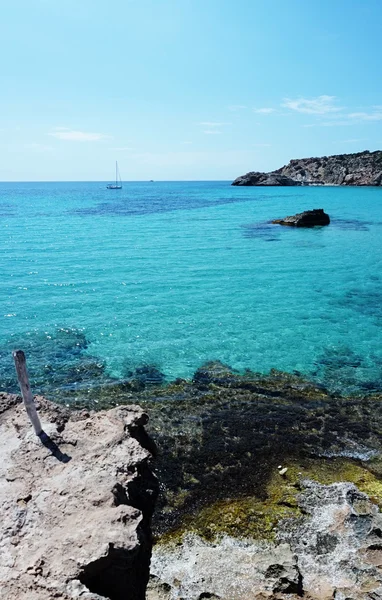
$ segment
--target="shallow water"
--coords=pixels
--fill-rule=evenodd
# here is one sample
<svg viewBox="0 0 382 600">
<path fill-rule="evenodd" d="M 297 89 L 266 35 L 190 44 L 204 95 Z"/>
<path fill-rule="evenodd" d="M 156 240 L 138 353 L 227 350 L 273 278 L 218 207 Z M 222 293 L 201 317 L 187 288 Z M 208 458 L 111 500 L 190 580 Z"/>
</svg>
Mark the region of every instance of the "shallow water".
<svg viewBox="0 0 382 600">
<path fill-rule="evenodd" d="M 90 387 L 108 378 L 123 378 L 142 365 L 155 365 L 170 379 L 190 376 L 206 360 L 220 360 L 236 369 L 299 371 L 341 392 L 381 389 L 382 373 L 381 325 L 382 321 L 382 188 L 235 188 L 227 182 L 125 183 L 123 190 L 106 190 L 103 183 L 66 183 L 0 184 L 0 212 L 2 225 L 0 299 L 0 388 L 12 389 L 14 382 L 11 348 L 25 347 L 36 391 L 65 385 Z M 303 230 L 269 225 L 270 219 L 321 206 L 332 216 L 330 227 Z"/>
</svg>

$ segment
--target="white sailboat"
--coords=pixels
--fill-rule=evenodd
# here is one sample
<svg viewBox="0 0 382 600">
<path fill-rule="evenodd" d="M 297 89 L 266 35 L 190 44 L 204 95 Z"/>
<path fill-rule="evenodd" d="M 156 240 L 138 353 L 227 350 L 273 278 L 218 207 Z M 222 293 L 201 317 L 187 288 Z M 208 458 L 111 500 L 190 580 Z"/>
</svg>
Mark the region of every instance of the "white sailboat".
<svg viewBox="0 0 382 600">
<path fill-rule="evenodd" d="M 116 160 L 116 165 L 115 184 L 107 184 L 107 189 L 122 189 L 122 183 L 118 167 L 118 164 Z"/>
</svg>

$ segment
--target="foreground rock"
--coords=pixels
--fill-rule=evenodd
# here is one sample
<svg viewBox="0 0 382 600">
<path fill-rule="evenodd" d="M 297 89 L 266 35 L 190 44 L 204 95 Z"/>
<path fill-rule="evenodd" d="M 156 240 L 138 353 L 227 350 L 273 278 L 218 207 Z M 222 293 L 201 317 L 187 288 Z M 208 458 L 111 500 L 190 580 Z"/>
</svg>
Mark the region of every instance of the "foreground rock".
<svg viewBox="0 0 382 600">
<path fill-rule="evenodd" d="M 249 173 L 236 179 L 232 184 L 240 186 L 275 185 L 335 185 L 358 186 L 382 186 L 382 151 L 369 152 L 365 151 L 357 153 L 291 160 L 288 164 L 270 173 Z M 261 181 L 270 181 L 266 185 Z M 286 183 L 281 183 L 285 177 Z"/>
<path fill-rule="evenodd" d="M 288 216 L 283 219 L 277 219 L 272 221 L 273 224 L 278 224 L 286 226 L 305 227 L 324 226 L 330 224 L 330 220 L 329 215 L 325 213 L 323 209 L 312 209 L 314 210 L 305 211 L 301 213 L 297 214 L 293 216 Z"/>
<path fill-rule="evenodd" d="M 83 411 L 70 413 L 40 397 L 37 402 L 43 427 L 48 436 L 43 443 L 34 435 L 19 397 L 0 394 L 0 582 L 0 598 L 5 600 L 92 599 L 109 598 L 113 600 L 144 600 L 148 577 L 151 548 L 150 520 L 157 492 L 157 484 L 147 465 L 150 454 L 137 440 L 145 438 L 144 426 L 148 418 L 138 406 L 130 406 L 94 413 Z"/>
<path fill-rule="evenodd" d="M 301 597 L 312 600 L 376 600 L 382 597 L 382 517 L 377 507 L 353 485 L 348 483 L 339 483 L 327 486 L 307 481 L 301 481 L 302 492 L 298 498 L 299 505 L 303 512 L 302 517 L 286 520 L 279 525 L 276 543 L 262 542 L 249 539 L 239 541 L 226 536 L 212 543 L 206 541 L 194 534 L 186 536 L 182 544 L 159 545 L 154 549 L 152 563 L 152 577 L 147 600 L 198 600 L 202 598 L 218 598 L 222 600 L 235 600 L 296 599 Z"/>
</svg>

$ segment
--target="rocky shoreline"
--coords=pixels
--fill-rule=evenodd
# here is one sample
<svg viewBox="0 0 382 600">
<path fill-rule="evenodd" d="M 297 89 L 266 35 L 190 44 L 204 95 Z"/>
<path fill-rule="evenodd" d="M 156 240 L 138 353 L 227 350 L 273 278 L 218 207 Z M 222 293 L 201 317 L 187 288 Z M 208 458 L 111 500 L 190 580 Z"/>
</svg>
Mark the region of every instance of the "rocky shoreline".
<svg viewBox="0 0 382 600">
<path fill-rule="evenodd" d="M 9 522 L 2 539 L 7 551 L 1 578 L 6 581 L 7 598 L 51 598 L 50 577 L 64 600 L 76 597 L 138 600 L 147 582 L 151 534 L 148 528 L 141 539 L 136 531 L 149 524 L 159 480 L 160 492 L 153 518 L 154 547 L 147 599 L 152 600 L 216 598 L 231 600 L 242 598 L 271 599 L 374 599 L 381 597 L 382 523 L 378 508 L 382 507 L 382 393 L 341 396 L 299 376 L 275 371 L 265 375 L 249 371 L 239 374 L 220 362 L 209 362 L 197 370 L 191 382 L 179 379 L 166 385 L 152 366 L 145 369 L 146 383 L 133 381 L 96 388 L 81 398 L 67 394 L 65 404 L 70 403 L 72 411 L 38 398 L 40 413 L 50 424 L 48 433 L 64 455 L 72 457 L 67 464 L 51 459 L 46 447 L 38 447 L 27 432 L 18 397 L 2 395 L 1 429 L 6 432 L 3 446 L 5 471 L 9 471 L 11 459 L 20 470 L 20 456 L 29 466 L 18 478 L 3 478 L 4 499 Z M 26 571 L 23 547 L 29 558 L 30 538 L 28 523 L 46 523 L 40 509 L 46 509 L 53 479 L 60 482 L 51 511 L 68 503 L 77 531 L 57 543 L 57 553 L 47 556 L 47 543 L 36 542 L 33 568 Z M 93 586 L 94 572 L 110 561 L 110 544 L 122 544 L 126 564 L 135 565 L 126 573 L 124 596 Z M 20 541 L 13 546 L 9 532 L 16 527 L 14 507 L 20 503 L 27 525 L 22 524 Z M 43 499 L 31 489 L 30 472 L 44 475 Z M 74 480 L 62 480 L 63 473 L 78 462 L 81 466 Z M 45 528 L 53 538 L 58 532 L 47 520 Z M 137 596 L 131 590 L 131 577 L 139 577 L 141 584 L 133 583 Z M 242 588 L 256 578 L 251 594 Z M 145 564 L 140 571 L 136 564 L 138 557 Z M 244 574 L 241 556 L 248 557 Z M 102 408 L 100 412 L 89 411 L 90 405 Z M 24 478 L 28 489 L 19 490 Z M 95 463 L 93 475 L 88 467 Z M 30 596 L 21 595 L 26 588 Z"/>
<path fill-rule="evenodd" d="M 308 185 L 351 186 L 382 186 L 382 151 L 369 152 L 365 151 L 358 153 L 296 159 L 291 160 L 288 164 L 277 170 L 268 173 L 256 172 L 250 172 L 235 179 L 232 185 L 237 186 L 295 186 Z"/>
<path fill-rule="evenodd" d="M 302 512 L 300 517 L 282 521 L 278 524 L 276 539 L 272 542 L 247 538 L 238 540 L 226 535 L 210 542 L 195 534 L 184 535 L 182 544 L 160 545 L 154 548 L 151 566 L 151 579 L 147 600 L 173 600 L 184 598 L 195 600 L 202 598 L 219 598 L 228 600 L 293 599 L 304 598 L 314 600 L 345 599 L 360 600 L 380 598 L 382 593 L 382 553 L 381 534 L 382 516 L 377 507 L 353 485 L 348 483 L 338 483 L 326 486 L 307 480 L 300 480 L 299 485 L 298 505 Z"/>
</svg>

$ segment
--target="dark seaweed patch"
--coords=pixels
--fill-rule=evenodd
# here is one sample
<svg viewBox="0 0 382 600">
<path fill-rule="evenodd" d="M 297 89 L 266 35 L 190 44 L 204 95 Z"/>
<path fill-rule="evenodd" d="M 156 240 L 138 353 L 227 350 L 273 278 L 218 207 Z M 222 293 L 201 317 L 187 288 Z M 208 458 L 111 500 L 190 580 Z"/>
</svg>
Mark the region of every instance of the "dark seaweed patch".
<svg viewBox="0 0 382 600">
<path fill-rule="evenodd" d="M 350 289 L 339 299 L 337 301 L 338 305 L 351 309 L 366 316 L 373 317 L 379 320 L 382 319 L 382 281 L 379 276 L 375 276 L 369 280 L 364 286 Z"/>
<path fill-rule="evenodd" d="M 78 329 L 64 328 L 58 328 L 55 332 L 47 333 L 32 332 L 19 336 L 13 336 L 0 347 L 0 388 L 12 392 L 19 391 L 12 358 L 12 351 L 19 348 L 23 349 L 27 357 L 28 369 L 32 387 L 35 394 L 59 388 L 66 390 L 80 386 L 90 387 L 98 381 L 105 382 L 109 379 L 105 376 L 104 364 L 95 357 L 90 356 L 85 352 L 88 344 L 85 334 Z"/>
<path fill-rule="evenodd" d="M 69 211 L 69 214 L 74 214 L 82 216 L 107 215 L 123 216 L 142 215 L 156 213 L 164 213 L 177 210 L 189 210 L 235 203 L 253 201 L 253 197 L 237 196 L 228 196 L 209 199 L 208 197 L 194 196 L 185 197 L 182 194 L 168 193 L 165 198 L 161 195 L 155 196 L 122 196 L 116 201 L 103 201 L 91 207 L 81 208 L 75 210 Z"/>
<path fill-rule="evenodd" d="M 280 241 L 280 231 L 273 224 L 269 223 L 253 223 L 251 224 L 245 224 L 241 225 L 243 232 L 243 236 L 246 238 L 258 238 L 268 242 L 271 241 Z"/>
<path fill-rule="evenodd" d="M 315 362 L 315 368 L 311 374 L 314 379 L 326 385 L 330 389 L 339 393 L 375 392 L 381 390 L 382 386 L 382 356 L 372 356 L 365 358 L 355 352 L 346 345 L 338 345 L 340 346 L 327 348 L 317 358 Z"/>
<path fill-rule="evenodd" d="M 4 202 L 0 202 L 0 216 L 3 217 L 11 217 L 15 216 L 16 212 L 15 208 L 12 204 Z"/>
<path fill-rule="evenodd" d="M 365 231 L 369 231 L 369 226 L 374 223 L 371 221 L 364 221 L 355 219 L 331 218 L 331 225 L 344 230 Z"/>
<path fill-rule="evenodd" d="M 125 361 L 124 368 L 124 376 L 129 380 L 135 380 L 142 383 L 144 385 L 162 385 L 165 381 L 165 376 L 158 366 L 153 364 L 145 364 L 138 366 L 134 367 L 130 367 L 128 361 Z"/>
<path fill-rule="evenodd" d="M 186 518 L 192 528 L 193 517 L 202 507 L 234 498 L 255 497 L 261 501 L 267 501 L 267 485 L 280 464 L 287 465 L 295 460 L 338 454 L 348 456 L 362 454 L 366 447 L 379 450 L 382 421 L 382 404 L 377 397 L 347 398 L 330 394 L 322 386 L 310 383 L 303 378 L 274 371 L 268 377 L 249 372 L 239 375 L 220 363 L 209 363 L 197 371 L 192 382 L 179 381 L 159 390 L 144 391 L 138 400 L 150 414 L 149 431 L 156 442 L 159 452 L 154 464 L 162 487 L 162 491 L 154 521 L 156 534 L 179 528 Z M 351 354 L 347 360 L 349 366 L 358 365 L 359 359 Z"/>
</svg>

